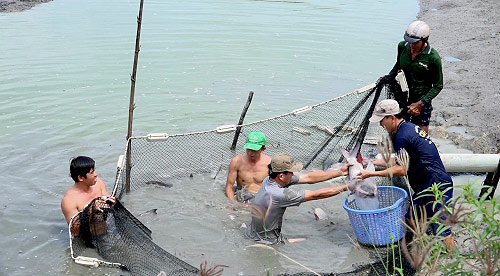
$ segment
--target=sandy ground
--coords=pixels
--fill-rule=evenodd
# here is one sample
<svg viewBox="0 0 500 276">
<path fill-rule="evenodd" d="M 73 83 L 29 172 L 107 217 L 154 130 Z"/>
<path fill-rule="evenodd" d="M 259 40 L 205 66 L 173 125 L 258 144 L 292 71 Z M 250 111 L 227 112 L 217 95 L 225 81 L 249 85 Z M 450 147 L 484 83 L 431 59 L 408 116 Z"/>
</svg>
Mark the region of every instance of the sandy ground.
<svg viewBox="0 0 500 276">
<path fill-rule="evenodd" d="M 471 1 L 467 0 L 421 0 L 421 10 L 418 17 L 430 25 L 431 31 L 429 42 L 439 52 L 443 63 L 444 87 L 440 94 L 433 100 L 434 109 L 431 124 L 436 127 L 430 130 L 431 136 L 453 140 L 458 146 L 471 150 L 475 153 L 497 153 L 500 148 L 500 113 L 498 109 L 500 102 L 500 82 L 498 73 L 500 72 L 500 2 L 496 0 Z M 449 61 L 450 57 L 462 60 L 460 61 Z"/>
<path fill-rule="evenodd" d="M 44 3 L 52 1 L 53 0 L 0 0 L 0 12 L 18 12 L 26 10 L 31 8 L 37 4 Z"/>
</svg>

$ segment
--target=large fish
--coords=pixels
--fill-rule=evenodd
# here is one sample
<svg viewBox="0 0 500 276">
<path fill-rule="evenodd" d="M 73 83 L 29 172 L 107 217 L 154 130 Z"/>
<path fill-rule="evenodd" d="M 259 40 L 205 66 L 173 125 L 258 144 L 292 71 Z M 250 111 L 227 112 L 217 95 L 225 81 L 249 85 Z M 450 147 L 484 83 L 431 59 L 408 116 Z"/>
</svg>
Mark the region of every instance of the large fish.
<svg viewBox="0 0 500 276">
<path fill-rule="evenodd" d="M 174 186 L 173 185 L 172 183 L 159 181 L 151 180 L 153 181 L 149 181 L 145 183 L 148 185 L 156 185 L 162 187 L 170 188 Z"/>
<path fill-rule="evenodd" d="M 355 197 L 356 206 L 361 210 L 372 210 L 379 209 L 379 203 L 378 198 L 377 187 L 373 180 L 369 178 L 363 180 L 358 177 L 359 173 L 364 169 L 362 163 L 362 158 L 359 152 L 360 145 L 357 145 L 350 153 L 341 148 L 341 151 L 346 160 L 353 165 L 349 167 L 349 173 L 347 178 L 349 183 L 348 184 L 349 190 L 353 192 Z M 366 170 L 375 171 L 375 167 L 371 161 L 369 161 Z"/>
</svg>

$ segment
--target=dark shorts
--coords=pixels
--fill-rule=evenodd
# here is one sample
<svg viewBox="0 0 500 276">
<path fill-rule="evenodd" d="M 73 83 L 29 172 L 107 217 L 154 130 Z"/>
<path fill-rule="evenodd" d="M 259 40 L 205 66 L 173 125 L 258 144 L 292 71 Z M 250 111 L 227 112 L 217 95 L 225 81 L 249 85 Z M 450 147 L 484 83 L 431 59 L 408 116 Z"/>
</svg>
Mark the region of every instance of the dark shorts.
<svg viewBox="0 0 500 276">
<path fill-rule="evenodd" d="M 440 210 L 444 207 L 438 203 L 434 209 L 433 204 L 436 198 L 428 196 L 417 198 L 420 194 L 417 193 L 413 195 L 413 202 L 416 207 L 417 205 L 416 211 L 417 209 L 417 216 L 421 216 L 418 206 L 424 206 L 427 217 L 429 219 Z M 453 189 L 449 189 L 443 196 L 444 203 L 447 207 L 451 203 L 451 199 L 453 196 Z M 439 224 L 432 223 L 430 226 L 434 235 L 436 235 L 438 230 Z M 443 237 L 447 236 L 451 234 L 451 228 L 449 228 L 438 235 Z M 444 212 L 439 216 L 440 220 L 445 220 L 450 214 Z M 412 208 L 409 208 L 406 217 L 410 219 L 410 212 L 413 212 Z"/>
<path fill-rule="evenodd" d="M 430 122 L 431 114 L 433 109 L 432 104 L 425 104 L 422 108 L 419 116 L 414 116 L 408 113 L 406 113 L 404 117 L 406 121 L 412 122 L 413 123 L 419 126 L 428 126 Z"/>
</svg>

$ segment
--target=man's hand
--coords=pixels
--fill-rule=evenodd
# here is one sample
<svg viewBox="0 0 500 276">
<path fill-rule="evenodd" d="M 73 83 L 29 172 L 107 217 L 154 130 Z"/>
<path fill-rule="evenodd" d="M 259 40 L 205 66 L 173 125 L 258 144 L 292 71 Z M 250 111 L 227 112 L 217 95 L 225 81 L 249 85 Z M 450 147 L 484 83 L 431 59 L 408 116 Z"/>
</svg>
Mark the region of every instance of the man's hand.
<svg viewBox="0 0 500 276">
<path fill-rule="evenodd" d="M 99 212 L 104 212 L 104 209 L 108 209 L 112 207 L 116 202 L 116 198 L 111 196 L 102 196 L 97 200 L 96 205 L 96 210 L 101 211 Z"/>
<path fill-rule="evenodd" d="M 345 164 L 344 164 L 340 170 L 342 174 L 340 175 L 345 176 L 347 176 L 349 173 L 348 169 L 350 169 L 348 168 L 354 164 L 350 163 L 347 163 Z"/>
<path fill-rule="evenodd" d="M 377 80 L 377 84 L 380 83 L 387 83 L 395 78 L 395 76 L 387 74 L 382 76 Z"/>
<path fill-rule="evenodd" d="M 366 170 L 362 170 L 357 176 L 357 178 L 361 179 L 365 179 L 372 176 L 371 173 L 371 171 Z"/>
<path fill-rule="evenodd" d="M 422 101 L 418 101 L 418 102 L 410 104 L 408 107 L 409 109 L 408 111 L 411 115 L 416 116 L 420 115 L 422 107 L 424 106 L 424 103 Z"/>
</svg>

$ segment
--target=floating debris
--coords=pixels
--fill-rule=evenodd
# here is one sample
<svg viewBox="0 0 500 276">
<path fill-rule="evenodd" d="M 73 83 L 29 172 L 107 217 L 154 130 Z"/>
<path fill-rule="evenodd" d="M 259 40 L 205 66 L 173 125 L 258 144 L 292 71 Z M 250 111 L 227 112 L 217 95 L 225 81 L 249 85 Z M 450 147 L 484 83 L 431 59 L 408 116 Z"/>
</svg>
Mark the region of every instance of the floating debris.
<svg viewBox="0 0 500 276">
<path fill-rule="evenodd" d="M 314 125 L 312 126 L 333 136 L 336 132 L 336 136 L 341 137 L 352 135 L 356 132 L 357 128 L 345 125 L 341 126 L 336 126 L 334 127 L 330 126 L 318 125 Z"/>
<path fill-rule="evenodd" d="M 305 129 L 298 127 L 294 127 L 292 130 L 300 133 L 306 135 L 310 135 L 313 134 L 309 131 Z"/>
<path fill-rule="evenodd" d="M 366 136 L 363 141 L 363 144 L 373 145 L 377 145 L 377 144 L 380 140 L 380 138 L 378 137 L 370 136 Z"/>
<path fill-rule="evenodd" d="M 327 220 L 328 218 L 327 214 L 322 209 L 317 207 L 318 208 L 314 208 L 314 213 L 316 220 Z"/>
</svg>

